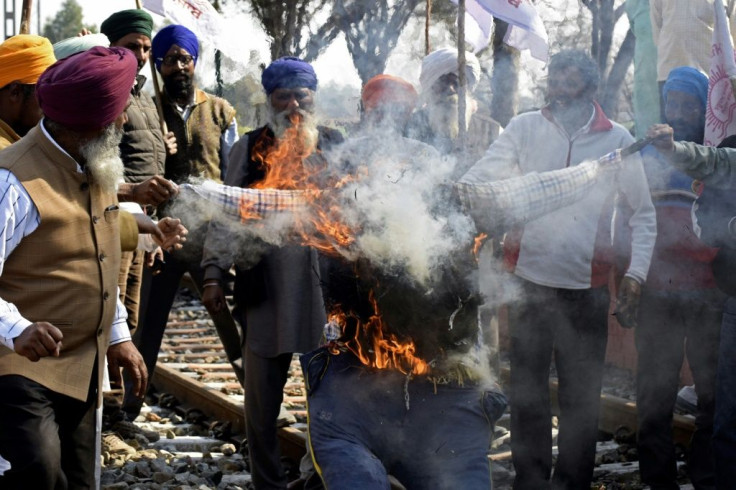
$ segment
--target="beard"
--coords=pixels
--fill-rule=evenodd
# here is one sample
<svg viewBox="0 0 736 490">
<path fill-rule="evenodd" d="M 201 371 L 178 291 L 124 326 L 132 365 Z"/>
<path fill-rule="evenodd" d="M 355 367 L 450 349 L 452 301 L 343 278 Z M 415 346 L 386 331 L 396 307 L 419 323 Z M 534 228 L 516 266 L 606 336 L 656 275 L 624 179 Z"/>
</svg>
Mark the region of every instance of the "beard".
<svg viewBox="0 0 736 490">
<path fill-rule="evenodd" d="M 458 107 L 459 101 L 459 97 L 456 93 L 436 99 L 427 105 L 427 111 L 430 127 L 437 136 L 448 138 L 452 140 L 457 139 L 459 132 Z M 474 112 L 473 108 L 475 104 L 473 99 L 467 94 L 466 101 L 465 128 L 469 127 L 470 120 Z"/>
<path fill-rule="evenodd" d="M 123 129 L 116 127 L 115 122 L 104 129 L 103 134 L 96 138 L 87 142 L 79 150 L 85 161 L 85 166 L 88 176 L 93 184 L 99 186 L 105 194 L 117 193 L 119 183 L 123 180 L 124 168 L 120 154 L 119 147 L 123 134 Z"/>
<path fill-rule="evenodd" d="M 302 109 L 288 110 L 277 112 L 273 110 L 272 106 L 268 105 L 269 111 L 269 126 L 273 131 L 277 139 L 283 139 L 288 136 L 294 138 L 301 143 L 305 149 L 313 150 L 317 146 L 319 135 L 316 119 L 312 113 Z"/>
<path fill-rule="evenodd" d="M 190 75 L 184 72 L 179 72 L 162 78 L 166 92 L 170 98 L 174 100 L 185 99 L 190 99 L 194 91 L 193 79 Z"/>
<path fill-rule="evenodd" d="M 705 125 L 704 115 L 697 124 L 688 123 L 684 121 L 674 120 L 676 121 L 666 121 L 673 129 L 673 140 L 678 141 L 692 142 L 703 145 Z"/>
</svg>

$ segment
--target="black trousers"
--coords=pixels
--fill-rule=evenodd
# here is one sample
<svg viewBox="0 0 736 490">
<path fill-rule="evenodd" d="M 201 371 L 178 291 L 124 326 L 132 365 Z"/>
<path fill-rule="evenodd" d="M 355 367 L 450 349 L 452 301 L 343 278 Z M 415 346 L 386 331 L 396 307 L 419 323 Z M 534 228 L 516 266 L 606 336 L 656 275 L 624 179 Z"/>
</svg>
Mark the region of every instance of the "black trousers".
<svg viewBox="0 0 736 490">
<path fill-rule="evenodd" d="M 244 350 L 245 370 L 245 416 L 251 475 L 254 486 L 257 490 L 286 489 L 287 480 L 281 464 L 281 453 L 277 433 L 277 421 L 283 399 L 283 388 L 286 383 L 293 354 L 285 353 L 272 358 L 262 357 L 251 350 L 247 345 Z"/>
<path fill-rule="evenodd" d="M 522 300 L 509 305 L 509 326 L 511 338 L 510 360 L 511 430 L 511 446 L 516 475 L 513 488 L 517 490 L 569 489 L 574 490 L 589 489 L 593 474 L 603 367 L 607 338 L 607 316 L 609 297 L 606 288 L 572 290 L 544 287 L 522 280 Z M 559 381 L 558 397 L 560 409 L 558 443 L 559 453 L 551 481 L 550 474 L 552 469 L 551 410 L 549 392 L 550 364 L 553 354 Z"/>
<path fill-rule="evenodd" d="M 680 371 L 686 353 L 691 368 L 698 400 L 694 432 L 689 453 L 688 470 L 693 485 L 697 490 L 715 488 L 714 463 L 711 439 L 715 406 L 715 388 L 720 328 L 725 296 L 716 290 L 681 292 L 653 292 L 645 289 L 641 299 L 639 324 L 635 333 L 636 346 L 638 351 L 637 388 L 638 448 L 641 478 L 654 489 L 678 489 L 675 450 L 672 433 L 673 412 L 680 381 Z"/>
<path fill-rule="evenodd" d="M 151 278 L 150 293 L 145 302 L 145 308 L 141 315 L 139 326 L 133 337 L 133 341 L 143 358 L 149 375 L 149 384 L 152 379 L 168 318 L 182 278 L 185 273 L 189 273 L 197 289 L 196 293 L 201 297 L 204 278 L 204 270 L 200 265 L 199 259 L 195 256 L 180 257 L 174 254 L 164 253 L 165 265 L 160 273 Z M 226 308 L 215 316 L 211 316 L 225 349 L 228 359 L 232 363 L 242 356 L 240 335 L 229 309 Z M 131 421 L 139 414 L 143 401 L 132 396 L 132 381 L 125 377 L 125 395 L 123 408 Z M 234 370 L 242 384 L 242 365 L 233 365 Z"/>
<path fill-rule="evenodd" d="M 0 376 L 0 389 L 3 399 L 0 403 L 0 455 L 12 465 L 0 479 L 0 489 L 41 490 L 95 489 L 95 450 L 96 434 L 95 409 L 97 372 L 92 376 L 87 400 L 82 401 L 54 392 L 27 378 L 16 375 Z"/>
</svg>

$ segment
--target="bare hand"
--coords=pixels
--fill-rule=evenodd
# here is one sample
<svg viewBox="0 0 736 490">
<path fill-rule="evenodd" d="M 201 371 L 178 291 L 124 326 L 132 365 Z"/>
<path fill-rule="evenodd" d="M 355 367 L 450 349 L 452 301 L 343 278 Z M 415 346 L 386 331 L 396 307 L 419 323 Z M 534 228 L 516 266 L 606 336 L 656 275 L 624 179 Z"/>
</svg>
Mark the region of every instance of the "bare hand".
<svg viewBox="0 0 736 490">
<path fill-rule="evenodd" d="M 86 28 L 82 28 L 78 34 L 77 33 L 77 37 L 81 37 L 92 34 L 92 31 L 91 31 Z"/>
<path fill-rule="evenodd" d="M 133 185 L 127 200 L 135 202 L 144 205 L 151 205 L 156 206 L 176 196 L 179 191 L 178 187 L 174 182 L 170 181 L 162 176 L 156 175 L 138 184 Z"/>
<path fill-rule="evenodd" d="M 204 289 L 202 297 L 202 301 L 210 314 L 215 314 L 221 312 L 226 306 L 226 301 L 223 288 L 218 284 L 212 283 L 212 285 L 207 285 Z"/>
<path fill-rule="evenodd" d="M 188 233 L 188 231 L 181 223 L 179 219 L 169 217 L 165 217 L 160 220 L 157 225 L 157 232 L 152 234 L 154 241 L 164 250 L 168 252 L 175 250 L 181 249 Z"/>
<path fill-rule="evenodd" d="M 163 261 L 163 251 L 160 246 L 151 252 L 146 252 L 145 257 L 145 265 L 150 268 L 153 267 L 156 260 Z M 157 272 L 161 272 L 159 271 L 154 272 L 154 276 Z"/>
<path fill-rule="evenodd" d="M 168 155 L 172 155 L 176 154 L 178 150 L 176 138 L 173 132 L 169 131 L 164 137 L 164 141 L 166 149 Z"/>
<path fill-rule="evenodd" d="M 142 357 L 137 349 L 131 341 L 126 341 L 110 346 L 107 351 L 108 370 L 111 384 L 115 384 L 122 385 L 121 369 L 125 369 L 130 375 L 133 381 L 133 395 L 139 398 L 143 398 L 147 387 L 148 375 L 146 367 Z"/>
<path fill-rule="evenodd" d="M 651 144 L 660 151 L 665 152 L 671 152 L 674 148 L 674 131 L 668 124 L 654 124 L 648 129 L 646 137 L 654 139 Z"/>
<path fill-rule="evenodd" d="M 13 339 L 14 349 L 16 353 L 25 357 L 33 362 L 37 362 L 40 358 L 50 356 L 59 357 L 62 344 L 63 334 L 58 328 L 51 324 L 46 322 L 37 322 L 30 325 L 17 337 Z"/>
</svg>

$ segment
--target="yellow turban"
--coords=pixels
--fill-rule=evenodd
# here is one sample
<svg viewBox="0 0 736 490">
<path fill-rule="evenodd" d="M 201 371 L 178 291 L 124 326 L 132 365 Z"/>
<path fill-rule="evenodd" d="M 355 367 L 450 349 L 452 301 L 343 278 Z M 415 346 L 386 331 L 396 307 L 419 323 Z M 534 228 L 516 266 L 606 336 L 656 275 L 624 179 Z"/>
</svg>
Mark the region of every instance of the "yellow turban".
<svg viewBox="0 0 736 490">
<path fill-rule="evenodd" d="M 42 73 L 56 61 L 51 43 L 47 38 L 33 35 L 21 35 L 12 36 L 0 45 L 0 89 L 15 81 L 24 84 L 35 84 Z"/>
</svg>

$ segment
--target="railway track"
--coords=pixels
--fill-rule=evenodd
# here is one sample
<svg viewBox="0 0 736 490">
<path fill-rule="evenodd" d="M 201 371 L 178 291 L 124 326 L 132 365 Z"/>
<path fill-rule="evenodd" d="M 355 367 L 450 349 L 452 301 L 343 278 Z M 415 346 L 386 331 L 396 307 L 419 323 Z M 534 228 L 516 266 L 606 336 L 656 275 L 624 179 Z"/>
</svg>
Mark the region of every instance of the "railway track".
<svg viewBox="0 0 736 490">
<path fill-rule="evenodd" d="M 186 306 L 175 308 L 169 321 L 153 379 L 153 385 L 156 391 L 170 394 L 180 401 L 197 408 L 211 418 L 230 423 L 234 433 L 244 434 L 243 390 L 234 373 L 204 307 L 193 301 L 189 301 Z M 284 404 L 296 419 L 296 423 L 279 429 L 283 456 L 297 463 L 306 450 L 306 396 L 300 367 L 295 357 L 292 363 L 284 394 Z M 636 408 L 635 403 L 623 398 L 605 394 L 601 396 L 600 430 L 607 434 L 636 433 Z M 675 440 L 686 446 L 694 429 L 693 418 L 675 415 L 674 424 Z M 489 456 L 494 461 L 508 461 L 510 457 L 509 445 L 504 445 Z M 550 381 L 551 400 L 556 407 L 557 382 Z M 501 371 L 502 384 L 508 380 L 508 368 Z M 508 427 L 508 416 L 499 421 L 499 425 Z"/>
</svg>

